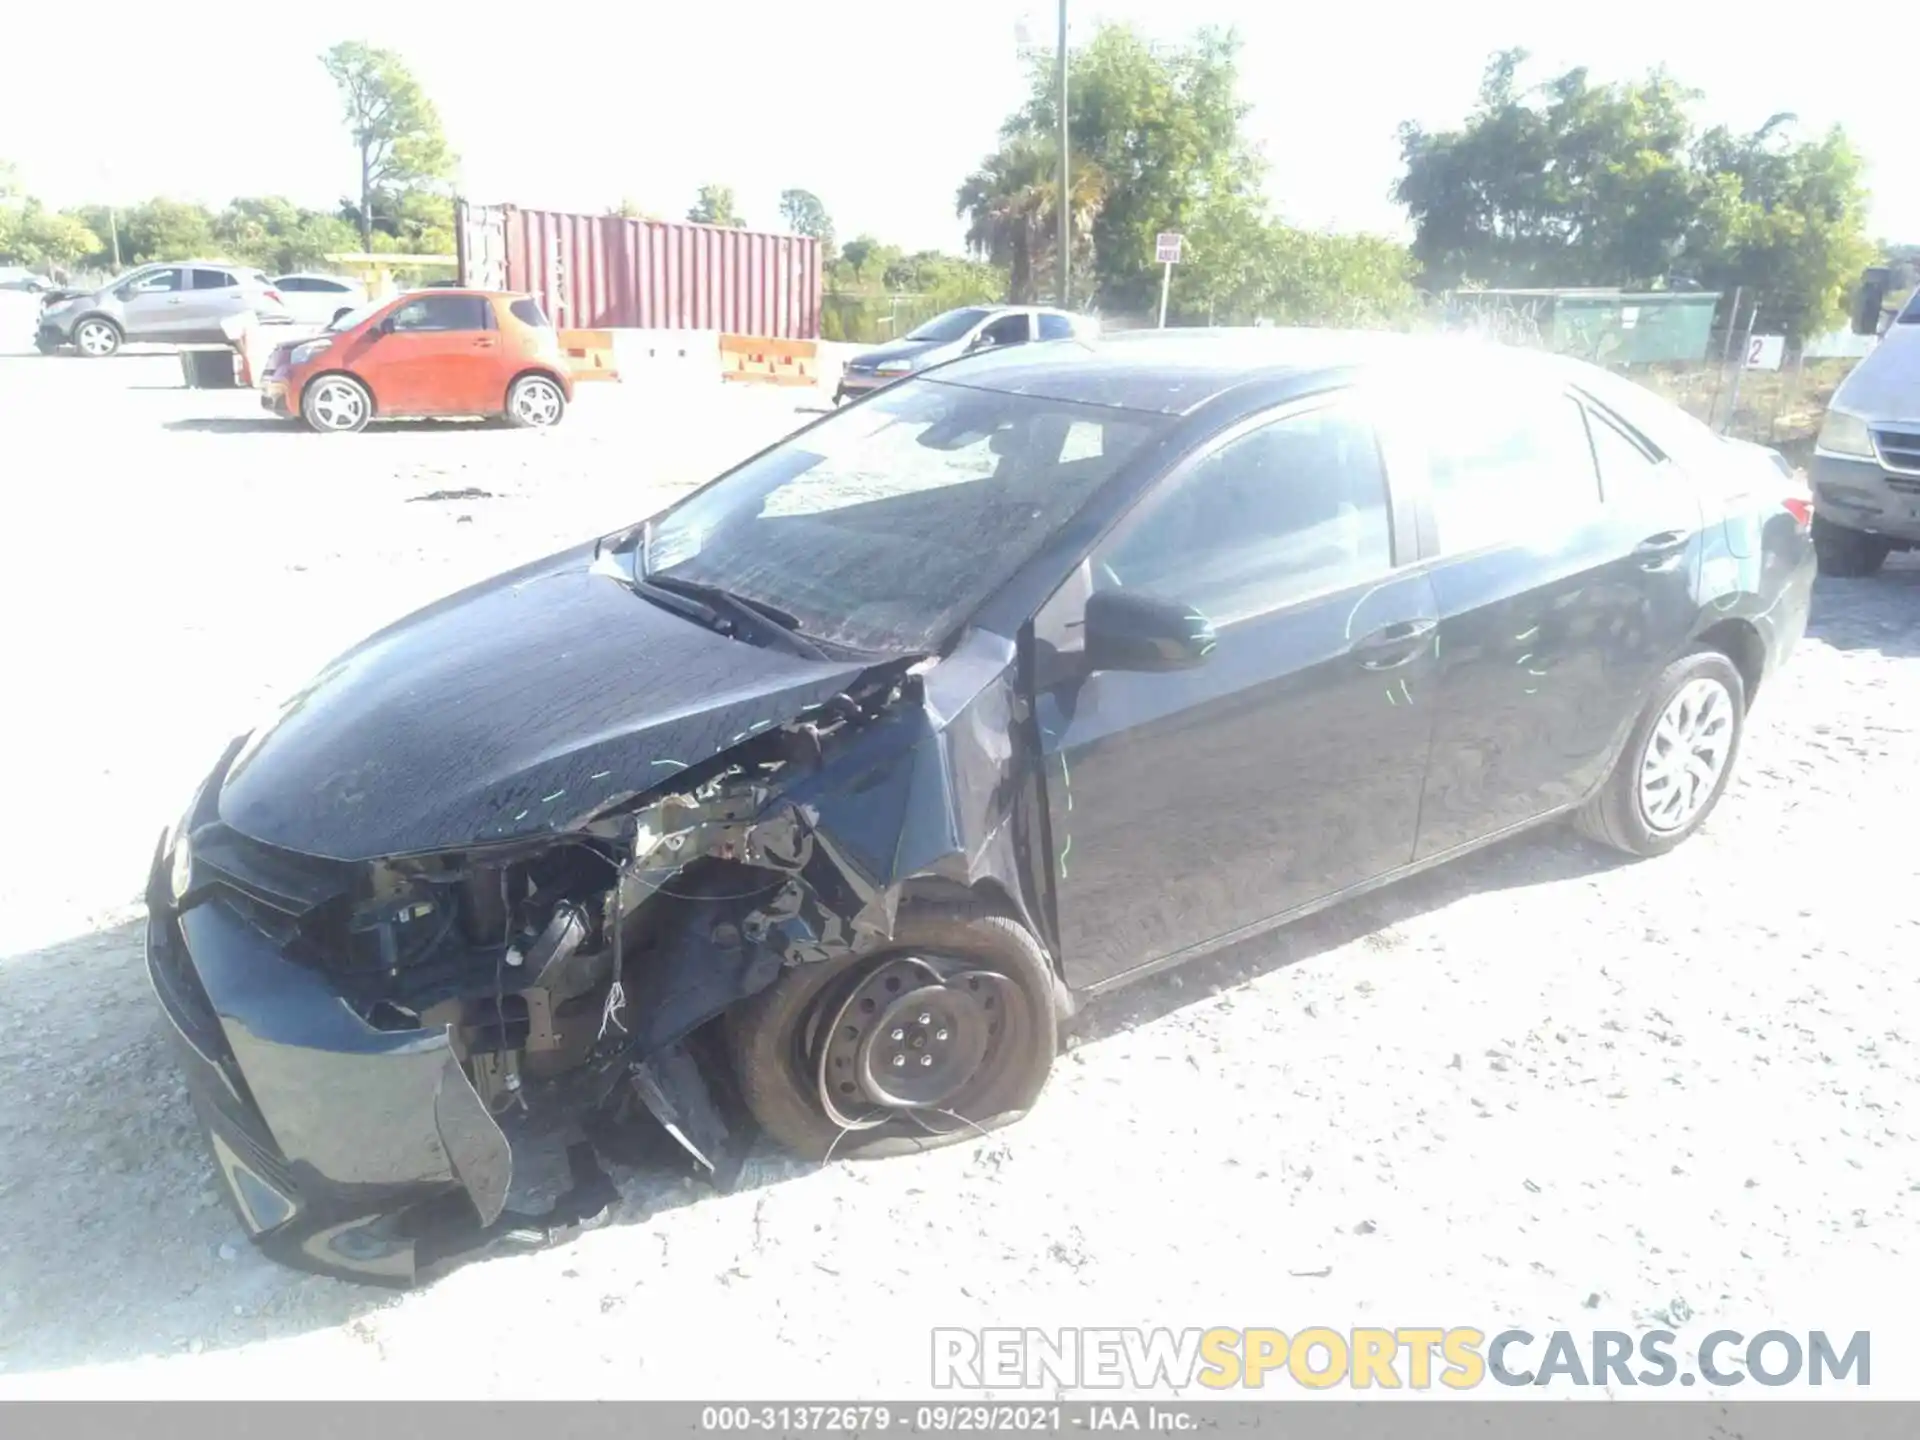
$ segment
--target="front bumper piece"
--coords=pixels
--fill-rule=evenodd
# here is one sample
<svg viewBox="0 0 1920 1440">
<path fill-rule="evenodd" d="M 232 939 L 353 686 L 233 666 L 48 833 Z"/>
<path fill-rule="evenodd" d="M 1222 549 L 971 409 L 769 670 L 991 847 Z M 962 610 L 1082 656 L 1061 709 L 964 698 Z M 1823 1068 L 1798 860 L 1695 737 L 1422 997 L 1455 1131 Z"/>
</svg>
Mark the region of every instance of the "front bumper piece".
<svg viewBox="0 0 1920 1440">
<path fill-rule="evenodd" d="M 1897 471 L 1873 460 L 1815 453 L 1810 469 L 1817 509 L 1831 521 L 1848 529 L 1872 532 L 1900 542 L 1920 543 L 1920 472 Z M 1875 435 L 1884 458 L 1886 441 L 1896 432 L 1882 431 Z M 1914 432 L 1915 453 L 1920 453 L 1920 431 Z M 1909 452 L 1899 452 L 1903 460 Z"/>
<path fill-rule="evenodd" d="M 284 956 L 275 944 L 217 898 L 189 902 L 176 913 L 167 887 L 168 849 L 163 839 L 149 880 L 146 963 L 227 1197 L 248 1234 L 268 1256 L 294 1267 L 363 1282 L 407 1286 L 424 1269 L 506 1239 L 551 1241 L 606 1212 L 617 1196 L 586 1145 L 568 1152 L 575 1186 L 545 1217 L 518 1216 L 505 1208 L 513 1168 L 510 1144 L 468 1079 L 445 1030 L 382 1031 L 369 1024 L 329 987 L 325 976 Z"/>
</svg>

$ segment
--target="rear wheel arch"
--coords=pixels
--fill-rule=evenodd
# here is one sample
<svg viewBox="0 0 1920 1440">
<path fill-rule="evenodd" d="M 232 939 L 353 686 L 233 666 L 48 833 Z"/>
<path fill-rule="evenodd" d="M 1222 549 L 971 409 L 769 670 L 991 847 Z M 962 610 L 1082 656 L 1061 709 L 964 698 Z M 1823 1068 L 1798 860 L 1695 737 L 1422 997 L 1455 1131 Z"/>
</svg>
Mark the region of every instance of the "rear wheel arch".
<svg viewBox="0 0 1920 1440">
<path fill-rule="evenodd" d="M 1695 641 L 1695 648 L 1714 650 L 1724 655 L 1734 664 L 1743 682 L 1745 708 L 1750 711 L 1764 674 L 1766 650 L 1765 643 L 1754 623 L 1743 617 L 1732 617 L 1718 622 L 1701 633 Z"/>
<path fill-rule="evenodd" d="M 501 405 L 503 412 L 514 386 L 522 380 L 529 377 L 539 377 L 551 381 L 559 387 L 563 397 L 570 399 L 568 380 L 551 367 L 543 365 L 529 365 L 518 370 L 510 376 L 501 393 Z"/>
</svg>

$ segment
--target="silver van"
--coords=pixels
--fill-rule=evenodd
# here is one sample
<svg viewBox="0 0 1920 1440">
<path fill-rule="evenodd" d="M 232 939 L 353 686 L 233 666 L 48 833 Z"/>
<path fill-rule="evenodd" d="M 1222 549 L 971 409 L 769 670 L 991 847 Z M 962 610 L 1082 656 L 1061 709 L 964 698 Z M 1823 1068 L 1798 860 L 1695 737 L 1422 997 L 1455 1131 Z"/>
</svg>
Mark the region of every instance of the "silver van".
<svg viewBox="0 0 1920 1440">
<path fill-rule="evenodd" d="M 1854 319 L 1855 333 L 1881 334 L 1875 346 L 1857 365 L 1834 394 L 1817 441 L 1812 468 L 1816 507 L 1812 533 L 1822 575 L 1863 576 L 1877 572 L 1891 551 L 1920 548 L 1920 289 L 1899 306 L 1887 307 L 1886 299 L 1903 278 L 1890 269 L 1868 271 Z"/>
<path fill-rule="evenodd" d="M 84 356 L 96 358 L 113 355 L 123 343 L 205 344 L 223 341 L 222 321 L 250 310 L 265 323 L 286 322 L 292 318 L 269 278 L 260 270 L 218 261 L 184 261 L 145 265 L 122 275 L 95 291 L 55 299 L 40 312 L 35 346 L 45 355 L 69 345 Z"/>
</svg>

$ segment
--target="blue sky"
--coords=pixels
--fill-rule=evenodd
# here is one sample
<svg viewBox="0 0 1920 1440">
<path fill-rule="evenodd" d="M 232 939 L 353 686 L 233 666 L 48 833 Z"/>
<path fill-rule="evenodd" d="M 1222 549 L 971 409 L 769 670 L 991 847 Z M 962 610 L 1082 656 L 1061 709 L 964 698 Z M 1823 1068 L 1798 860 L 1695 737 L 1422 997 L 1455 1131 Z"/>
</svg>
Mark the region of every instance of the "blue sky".
<svg viewBox="0 0 1920 1440">
<path fill-rule="evenodd" d="M 702 182 L 732 184 L 749 223 L 775 223 L 778 191 L 799 184 L 822 195 L 843 237 L 867 230 L 911 248 L 959 246 L 952 194 L 1023 92 L 1018 26 L 1051 47 L 1053 0 L 909 0 L 867 5 L 576 0 L 497 7 L 387 0 L 360 22 L 336 21 L 334 7 L 276 6 L 158 12 L 180 20 L 86 26 L 85 70 L 53 62 L 53 44 L 11 45 L 0 57 L 0 157 L 15 160 L 28 187 L 59 205 L 103 195 L 125 202 L 160 192 L 219 204 L 236 194 L 278 193 L 322 205 L 353 189 L 353 160 L 318 53 L 339 38 L 364 38 L 403 52 L 434 96 L 463 163 L 462 188 L 472 199 L 598 211 L 627 194 L 658 214 L 682 215 Z M 1882 68 L 1850 72 L 1841 57 L 1877 47 L 1807 42 L 1805 27 L 1765 24 L 1752 6 L 1611 0 L 1604 8 L 1472 0 L 1444 7 L 1302 7 L 1265 0 L 1070 0 L 1075 33 L 1114 17 L 1171 38 L 1199 23 L 1237 24 L 1245 38 L 1244 87 L 1279 209 L 1298 224 L 1402 233 L 1404 218 L 1386 196 L 1397 174 L 1397 123 L 1454 124 L 1469 105 L 1488 52 L 1515 43 L 1534 51 L 1538 75 L 1575 62 L 1613 79 L 1662 63 L 1705 95 L 1700 114 L 1747 127 L 1790 109 L 1811 127 L 1844 122 L 1871 163 L 1876 234 L 1920 242 L 1920 130 L 1899 89 L 1897 41 L 1878 47 Z"/>
</svg>

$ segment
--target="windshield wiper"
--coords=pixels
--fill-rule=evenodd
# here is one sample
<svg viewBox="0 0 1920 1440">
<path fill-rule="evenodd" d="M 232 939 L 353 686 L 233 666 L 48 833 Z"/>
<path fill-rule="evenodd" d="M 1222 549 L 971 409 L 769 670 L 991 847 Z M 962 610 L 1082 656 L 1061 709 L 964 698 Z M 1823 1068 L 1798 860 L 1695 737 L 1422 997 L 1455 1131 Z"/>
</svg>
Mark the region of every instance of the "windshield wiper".
<svg viewBox="0 0 1920 1440">
<path fill-rule="evenodd" d="M 772 628 L 787 647 L 807 658 L 828 659 L 824 651 L 801 633 L 799 618 L 778 607 L 710 583 L 641 571 L 635 567 L 639 584 L 668 592 L 699 602 L 713 613 L 727 616 L 765 634 Z"/>
</svg>

